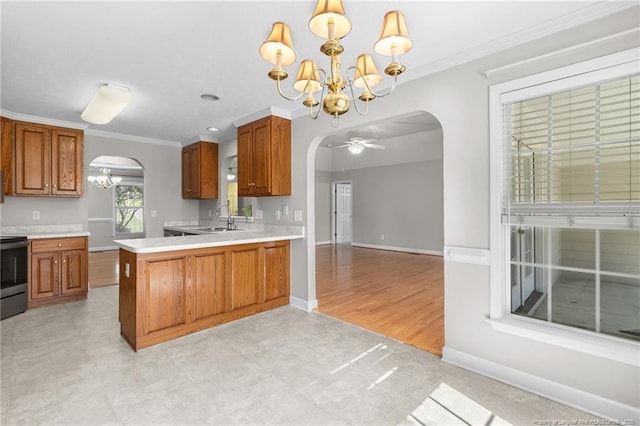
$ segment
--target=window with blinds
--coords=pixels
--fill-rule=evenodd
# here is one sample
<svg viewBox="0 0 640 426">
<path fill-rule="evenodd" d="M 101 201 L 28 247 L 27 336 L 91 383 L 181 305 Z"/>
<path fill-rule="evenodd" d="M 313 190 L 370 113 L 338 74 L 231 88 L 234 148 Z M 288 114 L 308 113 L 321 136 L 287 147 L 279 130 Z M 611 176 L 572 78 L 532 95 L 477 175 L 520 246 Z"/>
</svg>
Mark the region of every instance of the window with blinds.
<svg viewBox="0 0 640 426">
<path fill-rule="evenodd" d="M 507 203 L 512 215 L 533 215 L 596 214 L 623 215 L 633 212 L 637 213 L 640 205 L 640 74 L 504 105 L 505 139 L 505 189 L 504 194 L 510 197 Z"/>
</svg>

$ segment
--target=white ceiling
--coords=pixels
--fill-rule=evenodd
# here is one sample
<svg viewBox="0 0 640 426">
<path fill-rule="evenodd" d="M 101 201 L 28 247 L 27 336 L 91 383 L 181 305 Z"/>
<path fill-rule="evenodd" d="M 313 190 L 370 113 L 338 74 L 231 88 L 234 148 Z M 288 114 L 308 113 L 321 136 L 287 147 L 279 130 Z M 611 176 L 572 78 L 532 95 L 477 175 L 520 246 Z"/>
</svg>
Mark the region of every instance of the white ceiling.
<svg viewBox="0 0 640 426">
<path fill-rule="evenodd" d="M 133 93 L 132 103 L 108 125 L 90 125 L 89 129 L 176 142 L 186 142 L 201 135 L 209 140 L 229 140 L 236 132 L 232 123 L 271 106 L 294 111 L 301 109 L 301 103 L 285 101 L 277 95 L 274 82 L 266 76 L 272 66 L 259 57 L 258 48 L 269 32 L 273 21 L 283 20 L 290 25 L 298 60 L 311 57 L 325 68 L 329 60 L 318 50 L 322 41 L 306 28 L 315 4 L 315 0 L 279 1 L 213 1 L 189 2 L 57 2 L 3 1 L 1 5 L 2 83 L 1 106 L 4 113 L 20 114 L 81 124 L 80 114 L 99 85 L 109 82 L 129 87 Z M 342 40 L 345 50 L 341 62 L 351 66 L 359 53 L 371 52 L 387 10 L 398 9 L 404 12 L 415 47 L 400 58 L 409 70 L 399 78 L 406 81 L 576 25 L 637 5 L 637 1 L 615 2 L 555 1 L 551 2 L 485 1 L 453 2 L 449 1 L 370 1 L 344 0 L 347 16 L 352 20 L 353 30 Z M 291 77 L 283 85 L 286 92 L 294 94 L 290 83 L 298 69 L 295 65 L 288 68 Z M 217 94 L 221 101 L 209 102 L 199 99 L 202 93 Z M 388 58 L 374 56 L 380 71 L 388 64 Z M 207 132 L 209 125 L 223 130 L 217 134 Z"/>
</svg>

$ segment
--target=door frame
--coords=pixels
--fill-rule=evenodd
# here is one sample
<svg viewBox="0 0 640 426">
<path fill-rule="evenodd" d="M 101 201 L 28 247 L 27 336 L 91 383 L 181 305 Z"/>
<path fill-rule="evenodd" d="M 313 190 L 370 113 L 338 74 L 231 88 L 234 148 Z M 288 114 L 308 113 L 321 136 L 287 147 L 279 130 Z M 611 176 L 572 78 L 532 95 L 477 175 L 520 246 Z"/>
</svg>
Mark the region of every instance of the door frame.
<svg viewBox="0 0 640 426">
<path fill-rule="evenodd" d="M 338 184 L 349 184 L 351 188 L 351 196 L 353 197 L 353 180 L 339 180 L 337 181 L 332 181 L 331 184 L 331 242 L 333 244 L 337 244 L 337 227 L 336 218 L 337 214 L 336 193 Z M 353 215 L 352 213 L 351 228 L 351 241 L 353 241 Z M 353 200 L 352 202 L 351 210 L 353 214 Z"/>
</svg>

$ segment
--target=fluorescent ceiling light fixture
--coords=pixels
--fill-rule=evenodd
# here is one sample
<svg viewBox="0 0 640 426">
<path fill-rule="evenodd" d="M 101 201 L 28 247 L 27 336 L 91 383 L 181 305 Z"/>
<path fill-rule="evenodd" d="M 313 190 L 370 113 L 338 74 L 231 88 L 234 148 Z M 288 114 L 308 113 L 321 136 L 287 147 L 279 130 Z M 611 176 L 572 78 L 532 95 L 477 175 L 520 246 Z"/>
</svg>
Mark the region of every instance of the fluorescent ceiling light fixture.
<svg viewBox="0 0 640 426">
<path fill-rule="evenodd" d="M 85 121 L 94 124 L 107 124 L 128 105 L 131 99 L 132 95 L 131 91 L 125 87 L 112 84 L 108 84 L 100 86 L 87 106 L 80 117 Z"/>
</svg>

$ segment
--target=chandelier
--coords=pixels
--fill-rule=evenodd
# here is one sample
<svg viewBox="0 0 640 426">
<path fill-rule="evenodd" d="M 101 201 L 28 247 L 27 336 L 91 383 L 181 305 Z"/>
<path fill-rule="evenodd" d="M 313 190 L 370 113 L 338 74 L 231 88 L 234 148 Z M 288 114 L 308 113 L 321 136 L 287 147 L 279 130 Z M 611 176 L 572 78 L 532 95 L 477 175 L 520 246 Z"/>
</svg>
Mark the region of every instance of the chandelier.
<svg viewBox="0 0 640 426">
<path fill-rule="evenodd" d="M 278 92 L 285 99 L 295 101 L 306 95 L 303 105 L 309 108 L 310 117 L 316 120 L 320 111 L 320 101 L 315 99 L 314 93 L 321 92 L 320 97 L 323 111 L 333 116 L 332 124 L 336 128 L 339 124 L 339 116 L 347 112 L 350 107 L 349 96 L 344 93 L 347 88 L 357 112 L 361 115 L 367 114 L 369 102 L 376 98 L 388 95 L 395 89 L 398 76 L 405 71 L 406 67 L 398 62 L 398 56 L 410 50 L 412 46 L 402 12 L 396 10 L 386 13 L 380 37 L 374 44 L 374 50 L 379 54 L 391 57 L 391 62 L 385 69 L 386 74 L 393 77 L 393 85 L 384 93 L 375 92 L 372 88 L 384 79 L 378 72 L 370 54 L 362 54 L 358 56 L 356 66 L 349 67 L 343 77 L 341 73 L 340 55 L 345 50 L 339 41 L 351 31 L 351 23 L 345 14 L 342 0 L 318 0 L 314 13 L 309 22 L 309 29 L 316 35 L 326 40 L 319 49 L 330 58 L 330 68 L 329 72 L 317 67 L 315 61 L 307 59 L 301 61 L 297 77 L 292 87 L 301 93 L 293 98 L 284 94 L 281 87 L 281 81 L 287 78 L 289 74 L 282 68 L 296 62 L 296 57 L 288 25 L 283 22 L 275 22 L 269 35 L 260 47 L 260 54 L 267 61 L 276 66 L 267 74 L 271 79 L 275 80 Z M 362 90 L 358 98 L 364 104 L 364 108 L 360 109 L 354 93 L 354 87 Z"/>
<path fill-rule="evenodd" d="M 87 178 L 90 184 L 99 188 L 104 189 L 108 189 L 118 185 L 122 181 L 122 177 L 112 177 L 111 174 L 110 169 L 106 168 L 100 168 L 100 174 L 96 176 L 90 175 Z"/>
</svg>

